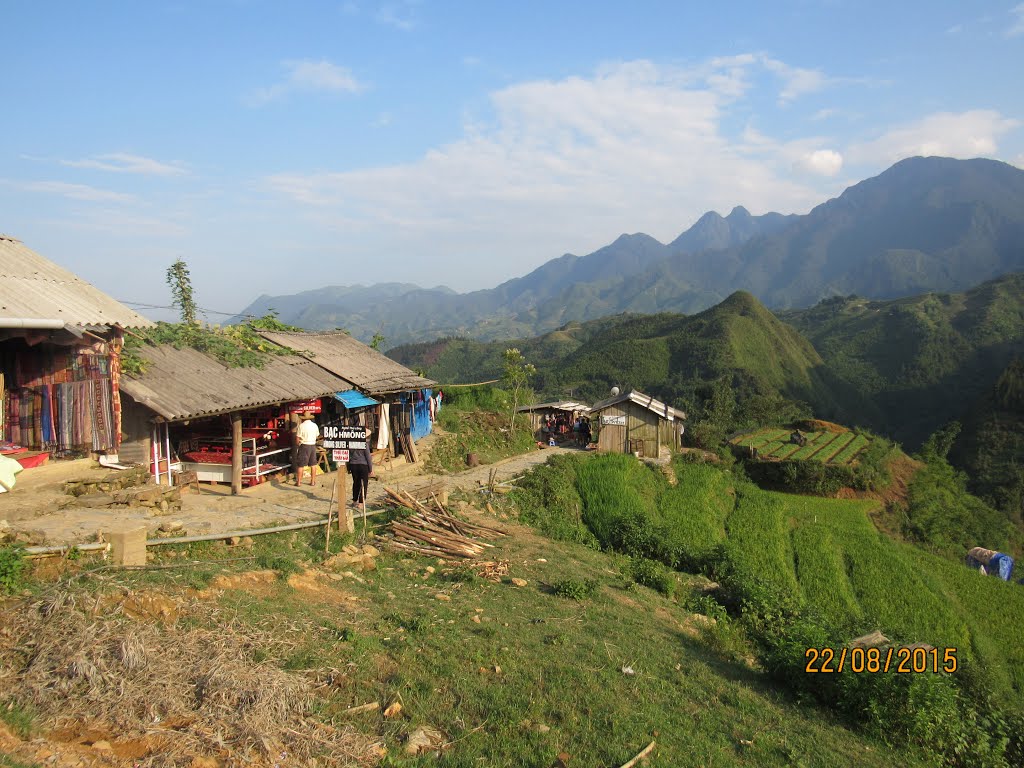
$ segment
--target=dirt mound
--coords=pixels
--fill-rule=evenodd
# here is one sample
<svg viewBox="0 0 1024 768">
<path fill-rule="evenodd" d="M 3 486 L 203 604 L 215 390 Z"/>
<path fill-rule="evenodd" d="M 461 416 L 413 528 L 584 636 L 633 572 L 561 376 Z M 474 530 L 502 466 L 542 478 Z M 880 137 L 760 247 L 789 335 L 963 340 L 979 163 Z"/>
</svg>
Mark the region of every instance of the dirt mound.
<svg viewBox="0 0 1024 768">
<path fill-rule="evenodd" d="M 380 757 L 368 740 L 351 729 L 333 728 L 310 717 L 316 698 L 313 679 L 278 666 L 291 647 L 269 632 L 231 620 L 214 606 L 194 600 L 188 605 L 188 626 L 127 618 L 128 609 L 101 616 L 93 615 L 94 598 L 60 592 L 42 602 L 8 611 L 0 638 L 0 685 L 19 706 L 39 714 L 35 722 L 51 729 L 51 741 L 87 745 L 94 753 L 142 760 L 142 764 L 186 764 L 195 757 L 215 757 L 223 764 L 244 762 L 251 765 L 304 764 L 317 759 L 323 764 L 372 764 Z M 120 764 L 111 758 L 103 764 Z"/>
</svg>

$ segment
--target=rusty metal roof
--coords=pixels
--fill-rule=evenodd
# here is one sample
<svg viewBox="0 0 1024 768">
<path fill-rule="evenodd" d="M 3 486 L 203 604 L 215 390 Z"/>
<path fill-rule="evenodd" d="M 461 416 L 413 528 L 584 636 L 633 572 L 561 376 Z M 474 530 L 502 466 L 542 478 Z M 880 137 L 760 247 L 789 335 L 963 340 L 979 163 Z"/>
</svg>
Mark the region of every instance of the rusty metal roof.
<svg viewBox="0 0 1024 768">
<path fill-rule="evenodd" d="M 421 389 L 434 386 L 436 382 L 425 378 L 343 332 L 305 333 L 276 332 L 256 330 L 261 336 L 279 345 L 293 350 L 325 369 L 353 383 L 357 388 L 370 394 L 383 394 Z"/>
<path fill-rule="evenodd" d="M 0 234 L 0 318 L 17 318 L 41 320 L 63 320 L 69 327 L 95 326 L 150 327 L 155 323 L 130 309 L 74 274 L 31 250 L 17 239 Z"/>
<path fill-rule="evenodd" d="M 168 421 L 177 421 L 282 403 L 318 398 L 353 388 L 351 384 L 299 356 L 271 356 L 263 368 L 228 367 L 208 355 L 190 348 L 177 349 L 169 345 L 143 347 L 138 353 L 146 363 L 146 373 L 136 376 L 123 375 L 119 388 L 139 403 L 154 411 Z"/>
<path fill-rule="evenodd" d="M 591 412 L 595 413 L 608 407 L 628 400 L 641 406 L 671 421 L 676 419 L 685 420 L 687 415 L 684 411 L 671 407 L 647 395 L 635 390 L 631 390 L 627 392 L 596 403 L 591 408 Z"/>
</svg>

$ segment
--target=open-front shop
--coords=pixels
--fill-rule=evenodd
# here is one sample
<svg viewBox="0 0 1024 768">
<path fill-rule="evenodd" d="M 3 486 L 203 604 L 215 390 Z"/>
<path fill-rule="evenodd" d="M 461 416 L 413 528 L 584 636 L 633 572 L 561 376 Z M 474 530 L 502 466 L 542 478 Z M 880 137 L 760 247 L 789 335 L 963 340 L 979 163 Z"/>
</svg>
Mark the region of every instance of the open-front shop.
<svg viewBox="0 0 1024 768">
<path fill-rule="evenodd" d="M 259 484 L 291 469 L 294 431 L 303 413 L 312 413 L 319 423 L 341 414 L 334 394 L 351 388 L 347 382 L 296 356 L 270 358 L 262 368 L 231 368 L 196 350 L 163 346 L 145 348 L 142 352 L 147 364 L 144 374 L 123 377 L 126 420 L 126 448 L 148 456 L 150 469 L 158 482 L 174 484 L 184 474 L 188 480 L 230 483 L 237 490 Z"/>
<path fill-rule="evenodd" d="M 25 247 L 20 241 L 0 234 L 0 451 L 29 467 L 50 458 L 116 453 L 120 442 L 121 412 L 119 393 L 120 353 L 125 329 L 153 324 L 71 273 Z"/>
</svg>

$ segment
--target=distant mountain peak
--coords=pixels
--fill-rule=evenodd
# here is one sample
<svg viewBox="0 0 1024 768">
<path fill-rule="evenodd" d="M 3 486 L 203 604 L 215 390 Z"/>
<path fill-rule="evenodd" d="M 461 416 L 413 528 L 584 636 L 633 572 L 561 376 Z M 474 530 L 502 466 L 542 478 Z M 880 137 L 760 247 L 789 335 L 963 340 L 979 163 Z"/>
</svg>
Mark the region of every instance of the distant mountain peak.
<svg viewBox="0 0 1024 768">
<path fill-rule="evenodd" d="M 736 205 L 732 210 L 725 220 L 735 220 L 744 219 L 742 220 L 753 218 L 749 211 L 744 207 L 740 205 Z"/>
</svg>

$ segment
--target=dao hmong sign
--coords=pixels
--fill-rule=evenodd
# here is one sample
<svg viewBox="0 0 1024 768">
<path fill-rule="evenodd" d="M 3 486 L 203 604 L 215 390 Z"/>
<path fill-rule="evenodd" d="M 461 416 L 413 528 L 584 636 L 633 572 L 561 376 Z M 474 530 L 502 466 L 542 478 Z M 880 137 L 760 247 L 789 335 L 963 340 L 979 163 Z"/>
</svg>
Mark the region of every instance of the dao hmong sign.
<svg viewBox="0 0 1024 768">
<path fill-rule="evenodd" d="M 328 450 L 361 450 L 367 447 L 366 427 L 356 426 L 347 426 L 325 425 L 322 429 L 323 439 L 323 447 Z"/>
</svg>

